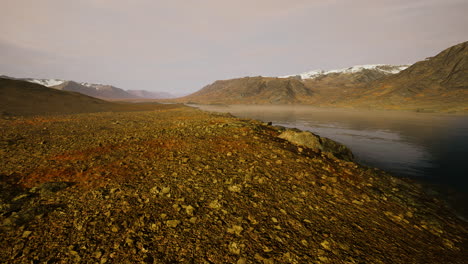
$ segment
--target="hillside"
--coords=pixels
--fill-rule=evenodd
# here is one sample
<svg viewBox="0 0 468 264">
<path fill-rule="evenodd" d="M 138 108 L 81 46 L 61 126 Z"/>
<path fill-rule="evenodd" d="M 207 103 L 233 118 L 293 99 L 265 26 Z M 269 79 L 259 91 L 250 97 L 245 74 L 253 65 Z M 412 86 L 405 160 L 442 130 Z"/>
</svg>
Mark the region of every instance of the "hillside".
<svg viewBox="0 0 468 264">
<path fill-rule="evenodd" d="M 373 65 L 358 65 L 342 69 L 328 70 L 315 70 L 299 74 L 283 76 L 280 78 L 298 78 L 303 80 L 308 79 L 316 79 L 321 77 L 328 76 L 346 75 L 350 76 L 354 74 L 363 74 L 365 75 L 370 73 L 372 76 L 370 77 L 378 78 L 379 76 L 383 76 L 398 73 L 406 68 L 410 65 L 394 65 L 376 64 Z"/>
<path fill-rule="evenodd" d="M 313 71 L 301 74 L 278 77 L 250 77 L 221 81 L 217 81 L 210 85 L 195 93 L 177 100 L 179 102 L 210 103 L 237 104 L 311 104 L 322 103 L 326 101 L 332 102 L 346 95 L 351 92 L 362 89 L 366 84 L 384 77 L 399 71 L 406 66 L 378 65 L 363 65 L 337 70 L 322 71 L 324 70 Z"/>
<path fill-rule="evenodd" d="M 359 94 L 347 103 L 353 105 L 368 106 L 373 108 L 380 107 L 394 109 L 410 109 L 424 111 L 452 110 L 453 111 L 468 111 L 468 42 L 464 42 L 446 49 L 435 56 L 416 63 L 407 69 L 398 74 L 386 77 L 371 83 L 363 93 Z"/>
<path fill-rule="evenodd" d="M 321 71 L 313 71 L 301 74 L 285 76 L 280 78 L 264 77 L 250 77 L 221 81 L 217 81 L 195 93 L 174 101 L 208 104 L 308 104 L 318 106 L 324 106 L 354 108 L 424 111 L 463 112 L 468 111 L 468 41 L 449 48 L 435 56 L 410 66 L 372 65 L 357 66 L 339 70 Z"/>
<path fill-rule="evenodd" d="M 56 89 L 52 89 L 38 84 L 25 81 L 0 78 L 0 116 L 14 116 L 72 114 L 77 113 L 106 112 L 136 111 L 160 109 L 160 105 L 153 103 L 142 103 L 138 104 L 121 102 L 117 103 L 110 102 L 78 93 L 69 91 L 63 91 Z"/>
<path fill-rule="evenodd" d="M 4 114 L 23 115 L 32 115 L 50 113 L 59 113 L 63 114 L 70 113 L 93 112 L 103 111 L 114 106 L 114 104 L 74 92 L 61 91 L 53 89 L 37 84 L 24 81 L 0 78 L 0 112 Z"/>
<path fill-rule="evenodd" d="M 66 81 L 58 85 L 52 86 L 50 87 L 52 88 L 67 91 L 72 91 L 84 94 L 90 96 L 98 98 L 107 99 L 126 99 L 138 97 L 131 94 L 122 89 L 110 85 L 94 84 L 83 83 L 79 83 L 72 81 Z"/>
<path fill-rule="evenodd" d="M 77 82 L 69 80 L 55 79 L 22 78 L 17 78 L 4 75 L 0 75 L 0 78 L 8 79 L 25 81 L 42 85 L 51 88 L 67 91 L 71 91 L 102 99 L 111 99 L 115 100 L 122 99 L 162 99 L 173 98 L 177 96 L 164 92 L 155 92 L 144 90 L 125 90 L 111 85 L 82 82 Z"/>
<path fill-rule="evenodd" d="M 205 87 L 199 91 L 188 96 L 177 99 L 175 101 L 184 102 L 192 102 L 209 104 L 212 103 L 239 104 L 284 104 L 305 103 L 312 95 L 312 91 L 305 86 L 301 81 L 292 78 L 288 79 L 265 77 L 245 77 L 245 78 L 217 81 L 212 84 Z"/>
</svg>

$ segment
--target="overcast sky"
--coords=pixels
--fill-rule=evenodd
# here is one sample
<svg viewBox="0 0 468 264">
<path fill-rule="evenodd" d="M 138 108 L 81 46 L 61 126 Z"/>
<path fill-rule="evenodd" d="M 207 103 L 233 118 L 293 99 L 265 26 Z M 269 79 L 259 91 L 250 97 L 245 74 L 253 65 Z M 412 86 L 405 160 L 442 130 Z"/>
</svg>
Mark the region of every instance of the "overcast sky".
<svg viewBox="0 0 468 264">
<path fill-rule="evenodd" d="M 195 91 L 216 80 L 248 76 L 275 76 L 297 73 L 317 69 L 333 69 L 362 64 L 410 64 L 433 55 L 450 46 L 468 40 L 468 0 L 218 0 L 1 0 L 0 33 L 0 74 L 18 77 L 55 78 L 109 84 L 126 89 L 141 89 L 179 93 Z"/>
</svg>

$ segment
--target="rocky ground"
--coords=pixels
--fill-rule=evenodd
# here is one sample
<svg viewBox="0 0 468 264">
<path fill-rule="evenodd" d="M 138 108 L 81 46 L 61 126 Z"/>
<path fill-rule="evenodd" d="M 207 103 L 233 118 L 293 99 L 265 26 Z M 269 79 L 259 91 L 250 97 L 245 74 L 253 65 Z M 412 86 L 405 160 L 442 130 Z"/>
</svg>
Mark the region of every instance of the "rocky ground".
<svg viewBox="0 0 468 264">
<path fill-rule="evenodd" d="M 458 219 L 436 199 L 426 196 L 419 185 L 388 175 L 381 171 L 340 159 L 336 155 L 297 145 L 279 137 L 284 129 L 220 114 L 212 114 L 181 106 L 163 106 L 152 111 L 140 112 L 102 113 L 39 117 L 6 117 L 0 120 L 0 260 L 7 263 L 272 263 L 467 263 L 467 224 Z"/>
</svg>

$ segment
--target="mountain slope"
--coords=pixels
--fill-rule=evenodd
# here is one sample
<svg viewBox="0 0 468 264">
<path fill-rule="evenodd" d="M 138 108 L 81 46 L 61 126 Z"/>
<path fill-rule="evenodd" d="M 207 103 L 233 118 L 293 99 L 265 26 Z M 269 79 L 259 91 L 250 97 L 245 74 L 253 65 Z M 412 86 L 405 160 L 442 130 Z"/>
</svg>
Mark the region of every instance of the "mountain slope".
<svg viewBox="0 0 468 264">
<path fill-rule="evenodd" d="M 122 89 L 110 85 L 92 84 L 88 84 L 86 83 L 82 84 L 72 81 L 66 81 L 61 84 L 55 86 L 51 86 L 51 88 L 67 91 L 72 91 L 81 93 L 90 96 L 99 98 L 112 99 L 122 99 L 135 98 L 135 96 L 128 93 Z"/>
<path fill-rule="evenodd" d="M 312 91 L 305 86 L 301 81 L 294 79 L 286 79 L 267 77 L 246 77 L 237 79 L 217 81 L 205 87 L 199 91 L 193 94 L 177 99 L 177 101 L 182 102 L 204 103 L 206 104 L 215 103 L 238 104 L 282 104 L 305 103 L 312 94 Z"/>
<path fill-rule="evenodd" d="M 386 75 L 395 74 L 407 68 L 410 65 L 393 65 L 377 64 L 372 65 L 358 65 L 347 68 L 342 69 L 330 70 L 326 71 L 322 70 L 316 70 L 294 75 L 290 75 L 279 77 L 282 78 L 291 78 L 291 77 L 303 79 L 303 80 L 308 79 L 315 79 L 317 78 L 335 74 L 346 74 L 367 73 L 371 72 L 375 75 L 379 75 L 381 76 Z"/>
<path fill-rule="evenodd" d="M 319 106 L 354 108 L 379 109 L 422 111 L 468 112 L 468 41 L 449 48 L 430 58 L 416 63 L 408 68 L 404 65 L 399 66 L 383 65 L 370 65 L 356 66 L 339 70 L 321 71 L 314 71 L 302 74 L 286 76 L 278 78 L 266 77 L 249 77 L 237 79 L 218 81 L 191 95 L 175 100 L 179 102 L 207 103 L 214 104 L 308 104 Z"/>
<path fill-rule="evenodd" d="M 41 85 L 24 81 L 0 78 L 0 113 L 4 114 L 21 115 L 31 115 L 55 113 L 59 113 L 63 114 L 70 113 L 95 112 L 104 111 L 110 109 L 115 104 L 77 93 L 62 91 L 51 89 Z"/>
<path fill-rule="evenodd" d="M 381 81 L 382 85 L 389 85 L 396 88 L 393 90 L 407 90 L 414 93 L 427 90 L 440 89 L 444 90 L 463 89 L 468 89 L 468 42 L 464 42 L 447 49 L 435 56 L 416 63 L 403 72 Z"/>
<path fill-rule="evenodd" d="M 397 74 L 372 82 L 362 94 L 358 94 L 347 103 L 354 105 L 376 108 L 405 109 L 411 110 L 432 111 L 468 111 L 468 42 L 464 42 L 446 49 L 435 56 L 416 63 L 407 69 Z"/>
<path fill-rule="evenodd" d="M 22 80 L 30 82 L 35 83 L 48 87 L 50 87 L 62 84 L 62 83 L 66 82 L 65 80 L 55 79 L 40 79 L 26 78 L 24 79 L 20 79 Z"/>
<path fill-rule="evenodd" d="M 173 98 L 177 96 L 164 92 L 154 92 L 143 90 L 124 90 L 111 85 L 99 84 L 84 82 L 77 83 L 79 82 L 56 79 L 47 79 L 25 78 L 17 78 L 1 75 L 0 78 L 25 81 L 42 85 L 50 88 L 54 88 L 59 90 L 72 91 L 81 93 L 90 96 L 103 99 L 140 99 L 144 98 L 149 99 L 162 99 Z"/>
<path fill-rule="evenodd" d="M 351 67 L 346 69 L 338 70 L 307 72 L 309 73 L 279 77 L 250 77 L 219 81 L 205 87 L 201 90 L 195 93 L 177 100 L 181 102 L 208 103 L 241 104 L 316 104 L 324 101 L 334 101 L 348 94 L 351 90 L 360 89 L 370 82 L 384 77 L 398 71 L 406 66 L 378 65 Z"/>
</svg>

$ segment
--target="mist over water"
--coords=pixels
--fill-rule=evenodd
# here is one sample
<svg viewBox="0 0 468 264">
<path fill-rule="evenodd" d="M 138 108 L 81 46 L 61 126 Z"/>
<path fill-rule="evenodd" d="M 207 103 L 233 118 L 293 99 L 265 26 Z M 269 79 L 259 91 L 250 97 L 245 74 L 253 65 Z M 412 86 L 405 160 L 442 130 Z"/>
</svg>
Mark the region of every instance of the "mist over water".
<svg viewBox="0 0 468 264">
<path fill-rule="evenodd" d="M 468 192 L 468 116 L 461 116 L 437 114 L 379 111 L 366 111 L 316 108 L 307 106 L 230 106 L 196 105 L 201 109 L 210 111 L 227 112 L 239 117 L 256 119 L 287 127 L 294 127 L 333 139 L 350 147 L 359 163 L 386 170 L 394 175 L 415 178 L 429 183 L 447 187 L 466 193 Z"/>
</svg>

